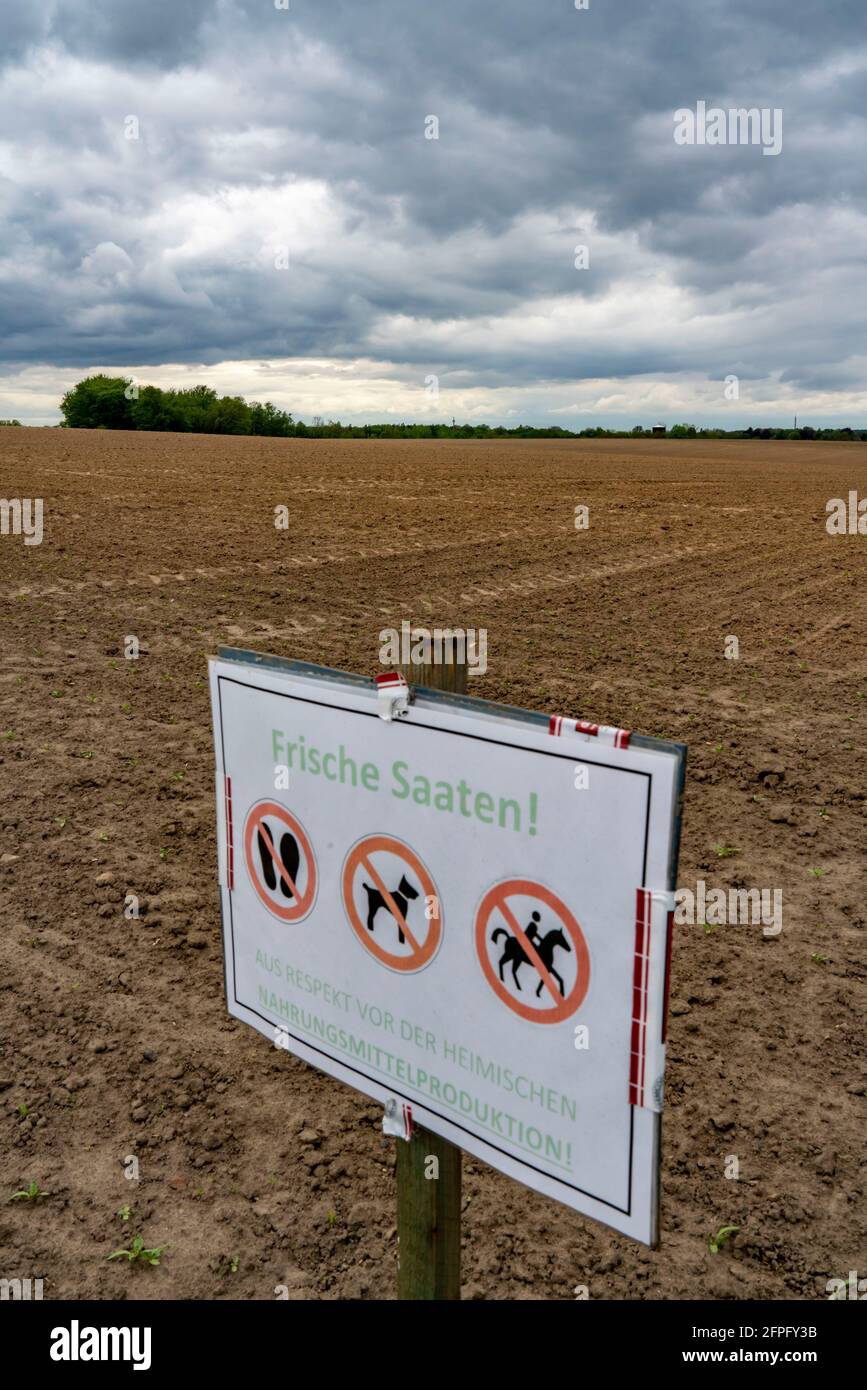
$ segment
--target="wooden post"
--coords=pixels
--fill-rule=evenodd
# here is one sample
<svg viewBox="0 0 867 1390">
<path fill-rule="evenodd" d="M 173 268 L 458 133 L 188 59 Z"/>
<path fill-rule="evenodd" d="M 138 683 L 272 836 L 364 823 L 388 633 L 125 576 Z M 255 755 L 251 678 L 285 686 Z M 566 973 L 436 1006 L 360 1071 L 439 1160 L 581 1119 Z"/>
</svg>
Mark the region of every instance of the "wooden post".
<svg viewBox="0 0 867 1390">
<path fill-rule="evenodd" d="M 397 1140 L 397 1223 L 399 1247 L 398 1298 L 408 1300 L 458 1300 L 460 1296 L 461 1214 L 461 1149 L 422 1127 L 416 1127 L 410 1141 Z M 459 693 L 466 693 L 467 664 L 448 664 L 401 667 L 408 683 Z"/>
<path fill-rule="evenodd" d="M 458 1300 L 460 1295 L 461 1219 L 461 1150 L 446 1140 L 421 1127 L 416 1127 L 410 1142 L 397 1139 L 397 1221 L 399 1245 L 398 1298 L 409 1300 Z M 426 1176 L 433 1169 L 439 1176 Z"/>
</svg>

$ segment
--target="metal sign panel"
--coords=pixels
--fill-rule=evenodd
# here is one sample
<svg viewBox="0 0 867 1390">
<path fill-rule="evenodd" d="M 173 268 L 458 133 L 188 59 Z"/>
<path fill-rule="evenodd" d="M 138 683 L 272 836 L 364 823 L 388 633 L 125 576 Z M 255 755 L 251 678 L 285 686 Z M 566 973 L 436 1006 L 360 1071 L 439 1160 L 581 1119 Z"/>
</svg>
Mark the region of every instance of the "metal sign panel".
<svg viewBox="0 0 867 1390">
<path fill-rule="evenodd" d="M 523 1183 L 646 1243 L 656 1243 L 666 994 L 684 747 L 635 737 L 623 748 L 564 722 L 475 699 L 419 690 L 396 718 L 385 720 L 374 681 L 315 667 L 224 650 L 210 665 L 216 748 L 219 863 L 229 1012 L 309 1063 L 404 1114 Z"/>
</svg>

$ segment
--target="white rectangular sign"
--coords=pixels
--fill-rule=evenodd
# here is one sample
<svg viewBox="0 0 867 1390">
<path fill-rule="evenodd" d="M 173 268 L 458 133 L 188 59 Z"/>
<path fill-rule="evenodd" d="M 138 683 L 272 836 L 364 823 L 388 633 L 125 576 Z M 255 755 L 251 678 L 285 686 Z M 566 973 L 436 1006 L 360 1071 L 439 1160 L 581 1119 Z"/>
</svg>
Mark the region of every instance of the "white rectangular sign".
<svg viewBox="0 0 867 1390">
<path fill-rule="evenodd" d="M 210 664 L 217 767 L 217 816 L 228 1010 L 304 1060 L 405 1115 L 523 1183 L 648 1244 L 657 1240 L 658 1175 L 666 994 L 684 750 L 680 745 L 624 737 L 467 698 L 419 692 L 401 717 L 386 721 L 374 681 L 246 653 L 224 653 Z"/>
</svg>

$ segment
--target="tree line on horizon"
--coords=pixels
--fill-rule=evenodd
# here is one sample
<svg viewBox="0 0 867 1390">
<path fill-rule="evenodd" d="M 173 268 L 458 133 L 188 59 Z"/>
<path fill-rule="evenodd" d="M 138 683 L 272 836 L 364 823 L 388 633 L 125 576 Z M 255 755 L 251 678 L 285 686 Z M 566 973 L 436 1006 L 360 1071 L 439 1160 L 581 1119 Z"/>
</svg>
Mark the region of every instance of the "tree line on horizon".
<svg viewBox="0 0 867 1390">
<path fill-rule="evenodd" d="M 664 430 L 636 426 L 628 431 L 593 426 L 574 432 L 559 426 L 543 427 L 404 423 L 349 425 L 315 418 L 309 425 L 269 402 L 248 402 L 241 396 L 221 396 L 204 384 L 182 389 L 164 389 L 153 386 L 140 387 L 130 378 L 100 374 L 85 378 L 64 395 L 60 406 L 64 419 L 61 427 L 310 438 L 643 438 L 766 439 L 867 441 L 867 429 L 797 427 L 746 428 L 742 430 L 700 429 L 690 424 L 676 424 Z"/>
</svg>

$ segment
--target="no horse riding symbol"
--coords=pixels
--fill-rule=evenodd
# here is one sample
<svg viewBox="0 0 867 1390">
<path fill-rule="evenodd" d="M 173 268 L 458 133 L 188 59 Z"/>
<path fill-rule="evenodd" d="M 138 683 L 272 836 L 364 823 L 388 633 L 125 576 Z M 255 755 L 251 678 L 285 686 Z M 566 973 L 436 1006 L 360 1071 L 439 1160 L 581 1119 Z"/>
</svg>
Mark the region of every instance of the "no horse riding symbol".
<svg viewBox="0 0 867 1390">
<path fill-rule="evenodd" d="M 254 805 L 246 817 L 243 839 L 245 860 L 251 883 L 260 899 L 271 913 L 285 923 L 297 923 L 308 915 L 315 901 L 317 886 L 317 868 L 312 846 L 299 820 L 276 802 L 262 801 Z"/>
<path fill-rule="evenodd" d="M 586 995 L 590 979 L 590 957 L 582 929 L 565 903 L 544 885 L 523 879 L 509 879 L 495 885 L 485 893 L 477 911 L 475 926 L 476 949 L 484 974 L 500 1000 L 515 1013 L 532 1022 L 548 1024 L 564 1021 L 577 1011 Z"/>
<path fill-rule="evenodd" d="M 389 835 L 372 835 L 364 838 L 351 849 L 344 863 L 342 875 L 343 904 L 350 926 L 366 950 L 389 969 L 405 972 L 415 972 L 425 967 L 435 957 L 442 938 L 442 908 L 439 895 L 430 872 L 420 858 L 408 845 Z"/>
</svg>

